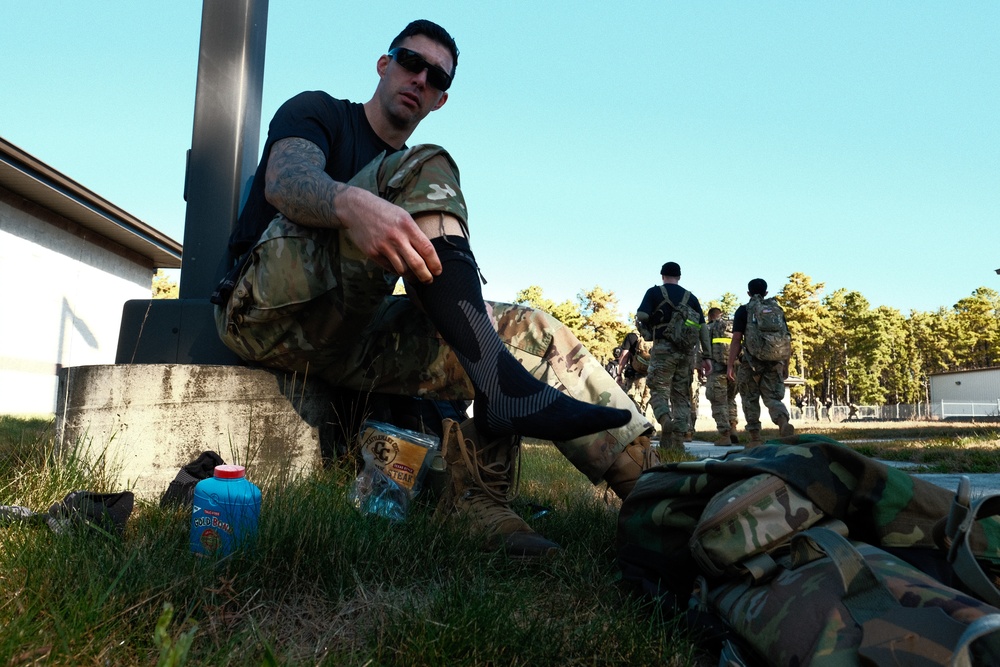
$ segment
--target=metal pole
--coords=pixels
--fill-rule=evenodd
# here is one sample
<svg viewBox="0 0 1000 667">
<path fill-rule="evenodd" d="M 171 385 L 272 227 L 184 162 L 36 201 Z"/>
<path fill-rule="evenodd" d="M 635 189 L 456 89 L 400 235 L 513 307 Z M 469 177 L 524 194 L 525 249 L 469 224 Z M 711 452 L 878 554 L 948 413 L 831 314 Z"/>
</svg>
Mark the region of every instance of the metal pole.
<svg viewBox="0 0 1000 667">
<path fill-rule="evenodd" d="M 203 7 L 192 144 L 188 154 L 184 194 L 187 203 L 179 299 L 126 301 L 123 310 L 116 363 L 159 364 L 239 364 L 239 358 L 221 343 L 214 325 L 214 306 L 207 300 L 226 268 L 228 238 L 242 202 L 241 190 L 253 175 L 258 158 L 258 152 L 268 0 L 204 0 Z"/>
<path fill-rule="evenodd" d="M 261 107 L 267 20 L 268 0 L 204 0 L 203 7 L 192 145 L 189 152 L 184 196 L 187 203 L 181 276 L 179 292 L 182 299 L 207 299 L 224 272 L 228 238 L 239 211 L 243 186 L 252 178 L 258 159 Z"/>
</svg>

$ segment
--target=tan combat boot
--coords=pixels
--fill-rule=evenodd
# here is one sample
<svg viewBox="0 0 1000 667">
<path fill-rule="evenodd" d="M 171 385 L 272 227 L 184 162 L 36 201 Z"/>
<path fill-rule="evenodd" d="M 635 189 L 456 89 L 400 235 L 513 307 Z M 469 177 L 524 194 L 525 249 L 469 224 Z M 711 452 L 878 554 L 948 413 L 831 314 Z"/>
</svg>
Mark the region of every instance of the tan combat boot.
<svg viewBox="0 0 1000 667">
<path fill-rule="evenodd" d="M 730 436 L 731 444 L 737 445 L 739 444 L 738 429 L 738 422 L 732 421 L 730 424 Z"/>
<path fill-rule="evenodd" d="M 610 468 L 604 473 L 604 479 L 611 490 L 623 500 L 632 491 L 639 476 L 643 471 L 659 463 L 659 454 L 652 447 L 650 438 L 646 435 L 641 435 L 631 442 L 617 457 Z"/>
<path fill-rule="evenodd" d="M 519 473 L 519 438 L 514 436 L 501 438 L 484 444 L 471 419 L 459 424 L 447 418 L 443 423 L 442 454 L 447 464 L 448 482 L 436 508 L 436 514 L 442 518 L 454 517 L 468 522 L 471 529 L 485 538 L 484 548 L 491 550 L 501 548 L 511 557 L 528 558 L 548 555 L 560 550 L 559 545 L 538 534 L 509 506 Z"/>
<path fill-rule="evenodd" d="M 670 418 L 665 415 L 657 420 L 660 427 L 660 442 L 662 447 L 669 439 L 669 435 L 672 430 L 672 424 Z"/>
<path fill-rule="evenodd" d="M 789 422 L 789 418 L 784 415 L 780 415 L 776 422 L 779 428 L 779 436 L 784 437 L 794 435 L 795 430 L 793 425 Z"/>
<path fill-rule="evenodd" d="M 683 433 L 670 433 L 670 443 L 669 448 L 675 451 L 682 452 L 682 454 L 685 450 L 686 435 Z"/>
<path fill-rule="evenodd" d="M 747 431 L 749 439 L 744 448 L 748 449 L 759 446 L 763 444 L 763 441 L 761 437 L 761 432 L 759 428 L 757 429 L 748 429 Z"/>
<path fill-rule="evenodd" d="M 731 431 L 728 429 L 719 429 L 719 440 L 715 442 L 715 446 L 730 446 L 733 444 L 731 439 L 732 437 Z"/>
</svg>

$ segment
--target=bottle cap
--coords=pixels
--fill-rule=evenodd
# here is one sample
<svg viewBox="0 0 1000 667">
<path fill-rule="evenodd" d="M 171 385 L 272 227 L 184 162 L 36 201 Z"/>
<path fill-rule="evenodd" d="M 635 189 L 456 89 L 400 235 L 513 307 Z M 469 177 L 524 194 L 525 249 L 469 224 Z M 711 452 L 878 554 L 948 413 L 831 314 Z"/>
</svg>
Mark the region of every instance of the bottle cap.
<svg viewBox="0 0 1000 667">
<path fill-rule="evenodd" d="M 243 478 L 245 475 L 245 467 L 238 465 L 219 465 L 214 468 L 214 477 L 224 479 L 234 479 Z"/>
</svg>

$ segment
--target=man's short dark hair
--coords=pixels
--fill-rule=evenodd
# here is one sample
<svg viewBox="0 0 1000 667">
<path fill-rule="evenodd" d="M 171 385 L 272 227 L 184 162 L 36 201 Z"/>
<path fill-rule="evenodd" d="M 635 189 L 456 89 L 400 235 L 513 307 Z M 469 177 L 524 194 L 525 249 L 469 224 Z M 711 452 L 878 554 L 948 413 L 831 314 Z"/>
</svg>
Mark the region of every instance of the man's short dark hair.
<svg viewBox="0 0 1000 667">
<path fill-rule="evenodd" d="M 443 27 L 429 20 L 419 19 L 411 22 L 394 38 L 389 47 L 390 50 L 401 45 L 402 41 L 409 37 L 417 35 L 423 35 L 440 44 L 449 50 L 453 59 L 453 67 L 450 73 L 453 78 L 457 67 L 459 51 L 454 39 Z"/>
<path fill-rule="evenodd" d="M 716 307 L 711 307 L 708 312 L 708 316 L 710 317 L 713 315 L 717 314 L 721 315 L 722 312 L 720 308 Z"/>
<path fill-rule="evenodd" d="M 674 277 L 680 278 L 681 272 L 679 265 L 675 262 L 668 262 L 663 264 L 661 268 L 661 276 Z"/>
<path fill-rule="evenodd" d="M 748 282 L 748 291 L 750 295 L 757 295 L 764 296 L 767 291 L 767 285 L 766 281 L 760 278 L 756 278 Z"/>
</svg>

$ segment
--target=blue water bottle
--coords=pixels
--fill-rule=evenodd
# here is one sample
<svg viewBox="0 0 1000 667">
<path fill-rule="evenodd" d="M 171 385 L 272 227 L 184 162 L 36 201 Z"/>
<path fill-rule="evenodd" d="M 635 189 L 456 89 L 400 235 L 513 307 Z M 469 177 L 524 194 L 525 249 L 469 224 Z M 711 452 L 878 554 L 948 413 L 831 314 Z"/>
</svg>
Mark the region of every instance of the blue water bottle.
<svg viewBox="0 0 1000 667">
<path fill-rule="evenodd" d="M 195 554 L 225 556 L 241 546 L 245 540 L 256 532 L 261 504 L 261 492 L 257 486 L 245 479 L 245 467 L 237 465 L 219 465 L 214 468 L 214 476 L 198 482 L 194 490 L 190 537 L 190 548 Z"/>
</svg>

